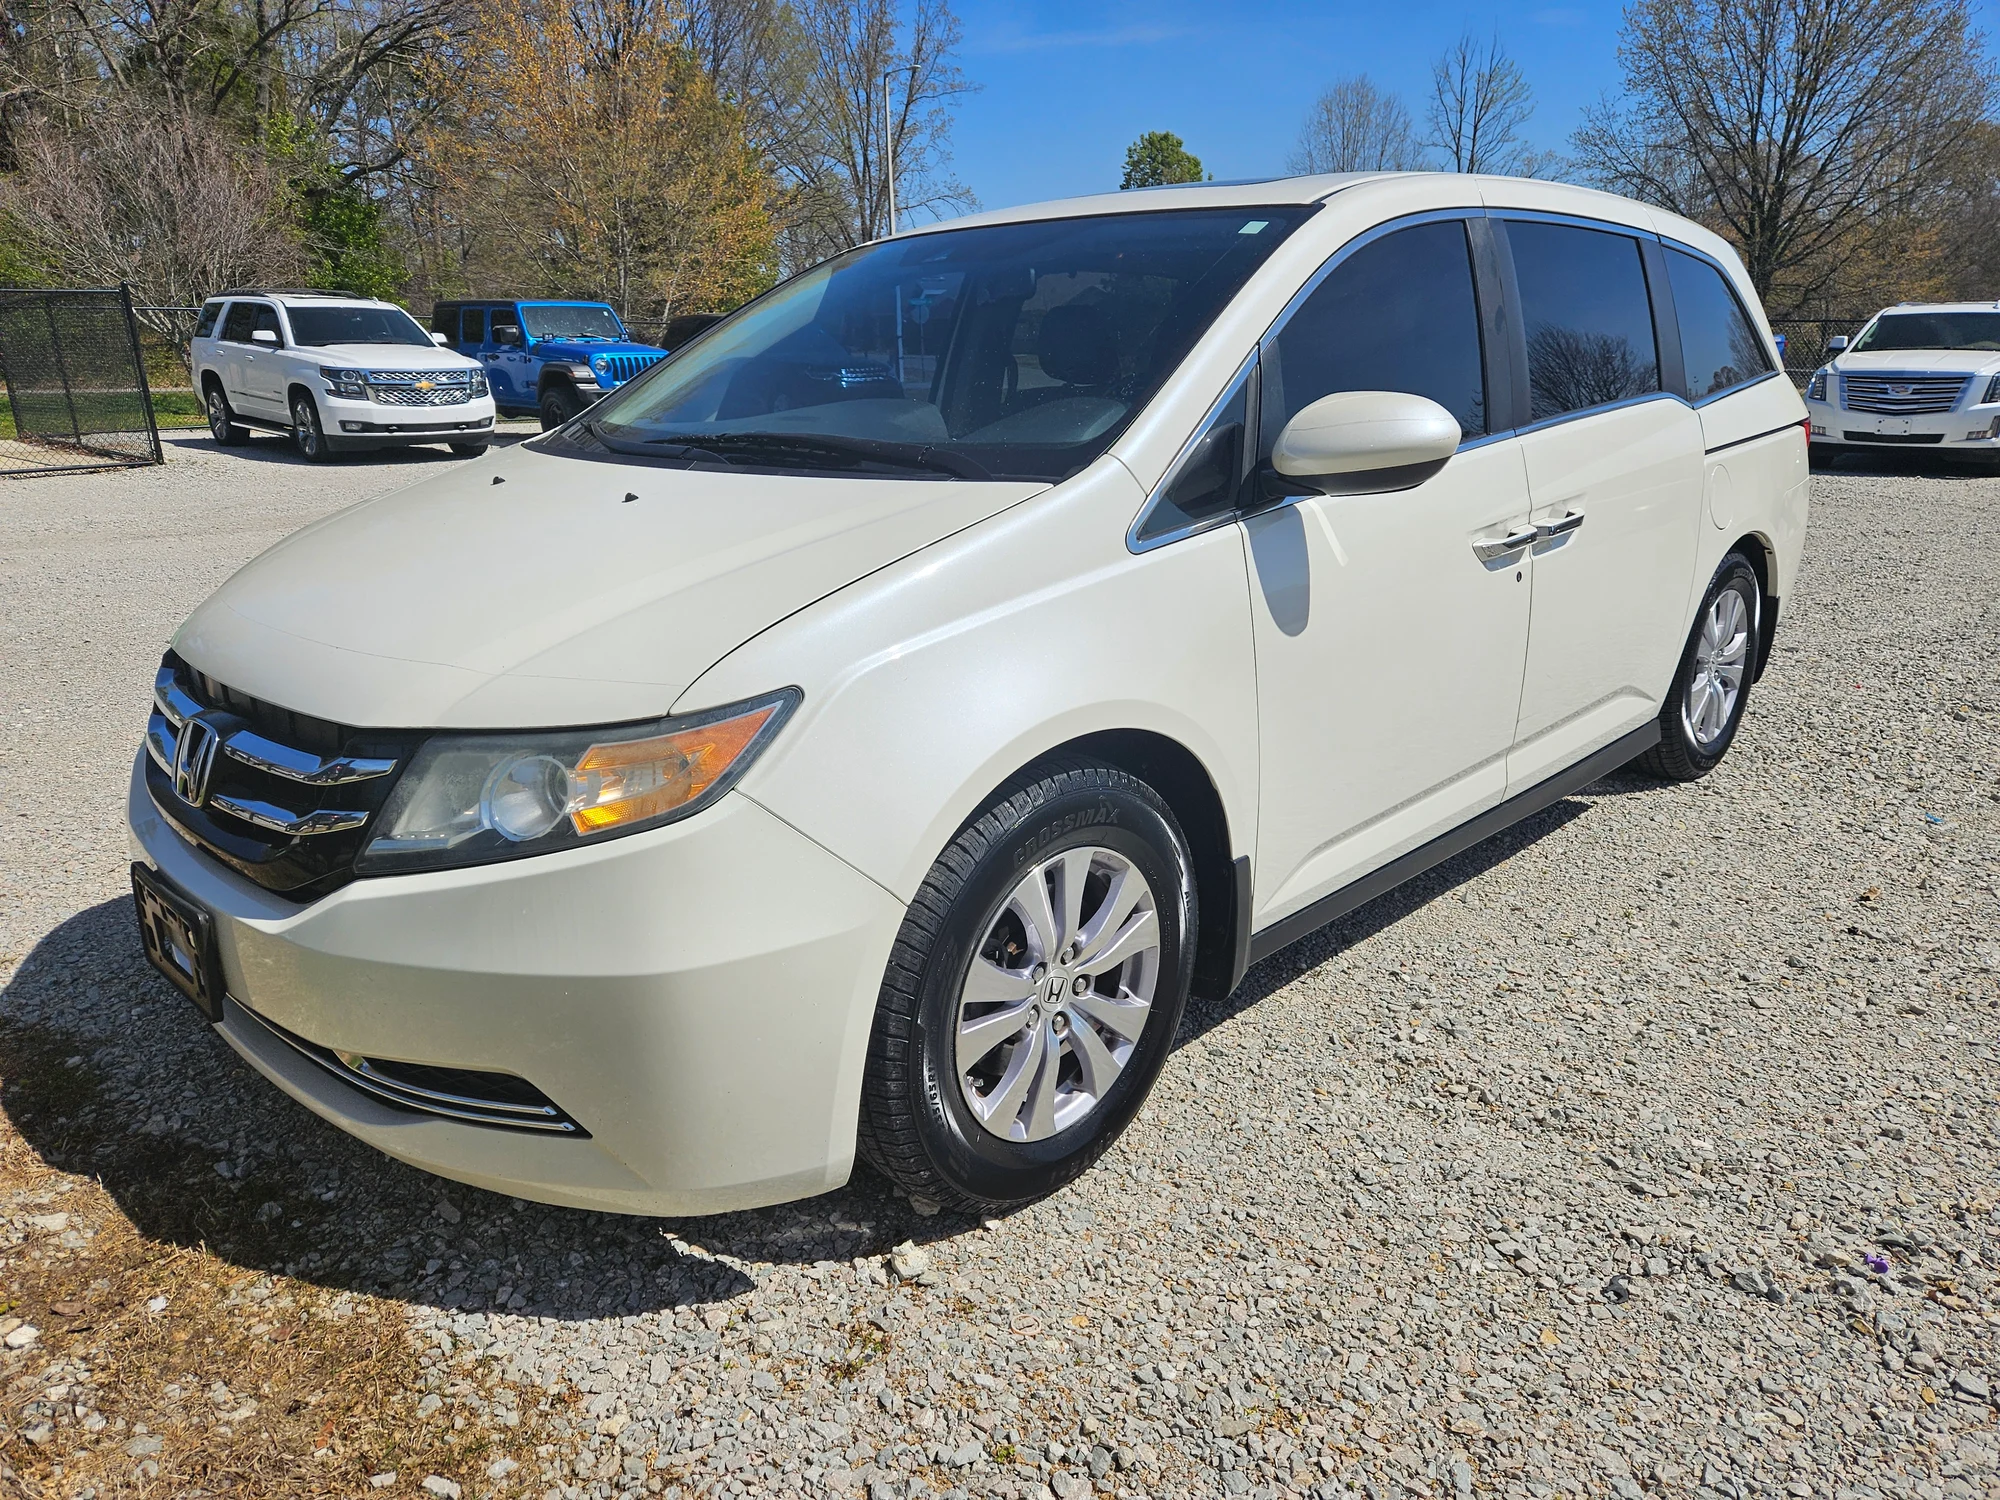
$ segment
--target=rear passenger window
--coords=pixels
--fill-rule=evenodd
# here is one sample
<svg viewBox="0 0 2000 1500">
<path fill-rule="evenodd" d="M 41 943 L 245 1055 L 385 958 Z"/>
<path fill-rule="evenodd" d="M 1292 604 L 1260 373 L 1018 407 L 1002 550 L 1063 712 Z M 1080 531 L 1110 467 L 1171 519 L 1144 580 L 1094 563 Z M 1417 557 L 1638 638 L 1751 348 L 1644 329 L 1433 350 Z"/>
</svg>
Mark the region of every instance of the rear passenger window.
<svg viewBox="0 0 2000 1500">
<path fill-rule="evenodd" d="M 1696 401 L 1770 374 L 1774 368 L 1763 340 L 1724 275 L 1710 263 L 1693 255 L 1668 247 L 1665 252 L 1681 340 L 1689 398 Z"/>
<path fill-rule="evenodd" d="M 486 313 L 484 309 L 465 309 L 461 316 L 460 341 L 464 346 L 477 347 L 485 342 Z"/>
<path fill-rule="evenodd" d="M 1566 225 L 1515 221 L 1506 226 L 1520 293 L 1528 359 L 1532 421 L 1541 421 L 1642 396 L 1661 389 L 1656 341 L 1639 243 L 1630 236 Z"/>
<path fill-rule="evenodd" d="M 1427 397 L 1450 410 L 1467 438 L 1487 432 L 1479 316 L 1466 231 L 1462 221 L 1450 220 L 1401 229 L 1363 247 L 1335 268 L 1299 308 L 1276 338 L 1274 356 L 1264 364 L 1259 446 L 1267 458 L 1286 422 L 1312 401 L 1336 392 L 1362 390 L 1406 392 Z"/>
<path fill-rule="evenodd" d="M 193 336 L 197 338 L 211 337 L 225 304 L 220 301 L 211 301 L 203 305 Z"/>
</svg>

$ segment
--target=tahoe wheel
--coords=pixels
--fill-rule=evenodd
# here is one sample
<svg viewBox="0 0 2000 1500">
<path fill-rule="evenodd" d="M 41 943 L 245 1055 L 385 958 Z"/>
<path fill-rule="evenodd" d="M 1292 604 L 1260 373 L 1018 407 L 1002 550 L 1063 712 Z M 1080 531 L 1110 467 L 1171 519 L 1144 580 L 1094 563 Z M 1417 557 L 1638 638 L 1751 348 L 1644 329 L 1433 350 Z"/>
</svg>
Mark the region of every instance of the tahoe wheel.
<svg viewBox="0 0 2000 1500">
<path fill-rule="evenodd" d="M 1087 1169 L 1133 1119 L 1174 1045 L 1191 978 L 1197 912 L 1190 854 L 1171 810 L 1150 787 L 1122 771 L 1084 761 L 1047 762 L 1014 782 L 964 828 L 936 862 L 907 912 L 880 993 L 864 1078 L 858 1142 L 865 1159 L 914 1197 L 975 1214 L 1001 1211 L 1049 1194 Z"/>
<path fill-rule="evenodd" d="M 480 442 L 454 442 L 449 444 L 450 451 L 455 455 L 466 458 L 478 458 L 488 451 L 489 443 L 482 441 Z"/>
<path fill-rule="evenodd" d="M 309 462 L 327 462 L 332 456 L 332 451 L 323 431 L 316 405 L 309 396 L 302 393 L 294 396 L 291 407 L 294 445 L 299 454 Z"/>
<path fill-rule="evenodd" d="M 1708 774 L 1726 755 L 1740 724 L 1761 649 L 1761 588 L 1752 567 L 1740 554 L 1732 554 L 1722 563 L 1704 598 L 1660 718 L 1661 741 L 1638 760 L 1647 771 L 1672 780 L 1691 781 Z"/>
<path fill-rule="evenodd" d="M 561 426 L 582 412 L 587 404 L 574 389 L 562 384 L 554 384 L 544 391 L 540 401 L 539 414 L 542 431 L 549 431 Z"/>
<path fill-rule="evenodd" d="M 243 444 L 248 438 L 248 429 L 236 422 L 233 411 L 219 383 L 210 382 L 206 394 L 206 411 L 213 440 L 220 446 L 234 446 Z"/>
</svg>

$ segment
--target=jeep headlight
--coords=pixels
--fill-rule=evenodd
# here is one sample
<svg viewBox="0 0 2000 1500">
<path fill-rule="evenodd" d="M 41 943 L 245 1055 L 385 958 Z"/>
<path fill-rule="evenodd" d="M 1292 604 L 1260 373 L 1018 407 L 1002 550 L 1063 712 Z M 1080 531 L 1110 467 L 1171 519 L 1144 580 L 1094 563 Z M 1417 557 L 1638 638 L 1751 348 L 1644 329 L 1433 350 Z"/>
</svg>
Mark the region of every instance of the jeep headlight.
<svg viewBox="0 0 2000 1500">
<path fill-rule="evenodd" d="M 365 375 L 361 370 L 321 366 L 318 372 L 327 383 L 331 394 L 347 399 L 366 400 L 368 396 Z"/>
<path fill-rule="evenodd" d="M 1821 402 L 1825 401 L 1829 370 L 1822 366 L 1812 374 L 1806 388 L 1806 399 Z"/>
<path fill-rule="evenodd" d="M 600 354 L 592 359 L 591 364 L 592 369 L 600 376 L 608 373 L 612 364 L 607 356 Z"/>
<path fill-rule="evenodd" d="M 802 695 L 792 688 L 707 712 L 608 728 L 510 733 L 439 733 L 425 743 L 391 794 L 374 835 L 356 863 L 356 873 L 372 875 L 488 863 L 558 850 L 650 828 L 692 815 L 723 797 L 780 729 Z"/>
</svg>

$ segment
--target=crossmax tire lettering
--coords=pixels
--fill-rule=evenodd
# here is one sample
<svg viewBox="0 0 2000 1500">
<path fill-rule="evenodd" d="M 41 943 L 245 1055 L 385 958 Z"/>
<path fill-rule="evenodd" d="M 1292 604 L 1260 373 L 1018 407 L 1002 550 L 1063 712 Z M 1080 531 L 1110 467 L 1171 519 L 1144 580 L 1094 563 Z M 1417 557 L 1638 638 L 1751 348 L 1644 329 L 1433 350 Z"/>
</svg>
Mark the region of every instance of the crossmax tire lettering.
<svg viewBox="0 0 2000 1500">
<path fill-rule="evenodd" d="M 1051 1193 L 1089 1168 L 1135 1115 L 1174 1045 L 1191 978 L 1197 915 L 1191 856 L 1172 811 L 1150 786 L 1113 767 L 1064 756 L 1043 761 L 1010 782 L 940 855 L 908 909 L 881 988 L 863 1085 L 857 1145 L 864 1159 L 907 1192 L 971 1214 L 1005 1211 Z M 1125 1042 L 1115 1079 L 1091 1100 L 1069 1094 L 1073 1123 L 1037 1138 L 1008 1138 L 987 1127 L 968 1101 L 957 1054 L 968 971 L 1025 878 L 1050 860 L 1094 850 L 1091 876 L 1100 891 L 1107 869 L 1137 872 L 1157 920 L 1157 955 L 1146 960 L 1150 1003 L 1137 1037 Z M 1068 1036 L 1074 1051 L 1086 1040 Z"/>
</svg>

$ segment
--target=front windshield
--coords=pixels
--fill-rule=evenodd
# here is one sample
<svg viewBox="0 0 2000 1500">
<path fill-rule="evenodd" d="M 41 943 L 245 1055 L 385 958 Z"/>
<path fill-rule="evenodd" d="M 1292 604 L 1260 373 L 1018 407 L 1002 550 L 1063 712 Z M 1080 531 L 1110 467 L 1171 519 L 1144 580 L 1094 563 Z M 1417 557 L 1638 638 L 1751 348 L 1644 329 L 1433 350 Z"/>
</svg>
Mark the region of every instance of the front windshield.
<svg viewBox="0 0 2000 1500">
<path fill-rule="evenodd" d="M 566 339 L 622 341 L 624 332 L 611 308 L 597 304 L 529 305 L 520 309 L 526 334 L 533 340 Z"/>
<path fill-rule="evenodd" d="M 2000 311 L 1963 311 L 1884 314 L 1854 345 L 1855 352 L 1906 350 L 1959 350 L 2000 351 Z"/>
<path fill-rule="evenodd" d="M 407 314 L 398 308 L 363 306 L 292 306 L 287 311 L 296 345 L 315 347 L 352 344 L 409 345 L 431 346 L 434 340 Z"/>
<path fill-rule="evenodd" d="M 912 472 L 972 478 L 1059 480 L 1094 460 L 1154 393 L 1240 287 L 1314 205 L 1129 213 L 944 230 L 864 246 L 793 279 L 742 310 L 598 406 L 548 445 L 552 451 L 829 472 Z"/>
</svg>

